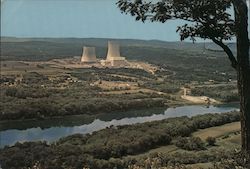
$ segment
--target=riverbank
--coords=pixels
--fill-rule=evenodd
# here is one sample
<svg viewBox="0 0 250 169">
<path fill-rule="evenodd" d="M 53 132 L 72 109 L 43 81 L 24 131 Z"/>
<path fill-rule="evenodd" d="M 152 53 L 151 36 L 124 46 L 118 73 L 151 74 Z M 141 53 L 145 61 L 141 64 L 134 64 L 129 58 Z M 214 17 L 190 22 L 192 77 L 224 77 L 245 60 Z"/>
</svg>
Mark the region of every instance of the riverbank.
<svg viewBox="0 0 250 169">
<path fill-rule="evenodd" d="M 110 114 L 128 112 L 128 111 L 135 112 L 134 116 L 138 116 L 138 112 L 139 110 L 139 115 L 145 116 L 151 114 L 147 114 L 143 113 L 145 112 L 144 110 L 153 109 L 161 109 L 174 108 L 182 106 L 198 105 L 203 106 L 208 106 L 206 107 L 212 106 L 216 106 L 225 105 L 234 106 L 238 107 L 239 102 L 219 103 L 208 104 L 204 103 L 196 103 L 188 102 L 182 101 L 184 102 L 171 102 L 167 104 L 162 102 L 163 104 L 157 106 L 147 107 L 148 108 L 142 107 L 132 108 L 124 110 L 112 110 L 106 113 L 105 112 L 99 113 L 92 115 L 84 114 L 75 114 L 71 115 L 57 116 L 38 118 L 18 119 L 11 120 L 13 119 L 5 120 L 0 120 L 0 131 L 4 130 L 6 128 L 10 128 L 7 126 L 12 124 L 9 122 L 16 123 L 25 123 L 42 121 L 47 120 L 51 120 L 56 126 L 57 121 L 60 120 L 58 121 L 69 119 L 85 119 L 84 123 L 88 122 L 88 121 L 102 117 L 103 117 Z M 45 128 L 47 128 L 43 126 L 39 126 L 37 127 Z M 127 117 L 128 114 L 124 115 Z M 144 112 L 142 113 L 141 113 L 142 111 Z M 130 116 L 133 117 L 133 115 Z"/>
<path fill-rule="evenodd" d="M 26 107 L 20 107 L 14 110 L 15 113 L 9 113 L 1 112 L 0 121 L 11 120 L 15 120 L 34 119 L 41 120 L 56 117 L 61 117 L 75 115 L 81 115 L 92 116 L 102 114 L 106 114 L 117 111 L 123 111 L 136 110 L 155 107 L 167 107 L 166 102 L 168 101 L 163 98 L 153 98 L 135 99 L 127 100 L 123 99 L 122 101 L 118 100 L 113 100 L 102 98 L 98 98 L 100 99 L 92 101 L 89 99 L 87 103 L 86 102 L 72 102 L 65 105 L 60 106 L 60 103 L 54 103 L 47 100 L 43 103 L 30 100 L 32 103 L 29 105 L 22 105 Z"/>
<path fill-rule="evenodd" d="M 99 110 L 93 109 L 95 110 L 90 110 L 86 112 L 85 111 L 81 112 L 72 111 L 72 113 L 60 114 L 55 114 L 54 112 L 52 116 L 50 116 L 51 113 L 46 116 L 38 112 L 37 114 L 33 115 L 35 117 L 31 118 L 24 116 L 18 116 L 21 118 L 15 118 L 14 119 L 13 114 L 6 115 L 6 116 L 2 114 L 0 120 L 0 124 L 3 123 L 13 122 L 26 121 L 32 121 L 37 120 L 35 121 L 44 120 L 53 119 L 55 120 L 70 117 L 84 116 L 88 119 L 100 117 L 100 116 L 105 115 L 111 114 L 117 112 L 121 112 L 142 110 L 156 108 L 167 108 L 169 107 L 164 100 L 161 99 L 157 100 L 150 99 L 148 100 L 142 100 L 135 102 L 131 102 L 131 104 L 125 103 L 124 104 L 120 103 L 119 102 L 119 106 L 117 105 L 118 103 L 108 103 L 106 104 L 110 104 L 108 109 L 103 108 L 105 107 L 100 107 L 99 105 L 95 105 L 99 108 Z M 174 103 L 176 104 L 168 104 L 173 107 L 184 105 L 182 104 L 178 104 Z M 107 105 L 105 104 L 103 103 L 103 105 Z"/>
<path fill-rule="evenodd" d="M 7 147 L 0 149 L 0 160 L 3 168 L 12 168 L 29 167 L 33 165 L 37 162 L 45 168 L 48 167 L 55 168 L 64 166 L 70 168 L 81 168 L 86 167 L 98 169 L 118 167 L 116 168 L 128 168 L 128 164 L 136 159 L 120 159 L 124 156 L 138 154 L 163 145 L 173 145 L 178 137 L 190 137 L 192 133 L 200 129 L 221 125 L 232 122 L 239 121 L 240 117 L 238 112 L 230 112 L 232 113 L 212 114 L 208 114 L 191 117 L 180 117 L 167 119 L 159 121 L 150 122 L 125 126 L 109 127 L 105 129 L 85 135 L 79 134 L 74 135 L 63 138 L 51 144 L 48 144 L 44 142 L 34 142 L 18 143 L 13 146 Z M 206 151 L 200 150 L 196 153 L 206 153 L 201 156 L 196 158 L 195 162 L 201 161 L 205 162 L 207 160 Z M 216 161 L 222 157 L 218 154 L 212 154 L 209 150 L 210 156 Z M 234 153 L 229 151 L 225 152 L 228 158 Z M 175 155 L 168 156 L 170 161 L 175 159 Z M 211 149 L 205 146 L 204 149 Z M 224 151 L 222 148 L 220 152 Z M 137 160 L 138 163 L 141 160 Z"/>
<path fill-rule="evenodd" d="M 165 119 L 185 116 L 190 117 L 197 115 L 200 115 L 208 113 L 212 114 L 233 111 L 237 110 L 237 105 L 233 105 L 228 104 L 224 105 L 211 106 L 201 105 L 191 105 L 187 106 L 171 107 L 166 109 L 161 107 L 123 112 L 116 112 L 88 118 L 84 115 L 82 116 L 78 115 L 55 119 L 27 121 L 26 120 L 13 123 L 7 122 L 1 125 L 5 130 L 0 131 L 1 137 L 1 146 L 8 145 L 12 145 L 19 141 L 31 141 L 44 140 L 50 142 L 55 141 L 63 137 L 77 133 L 88 134 L 108 127 L 115 126 L 121 126 L 154 121 L 159 121 Z"/>
<path fill-rule="evenodd" d="M 79 126 L 84 124 L 88 124 L 92 123 L 95 119 L 101 119 L 99 120 L 109 121 L 115 119 L 120 120 L 118 119 L 127 118 L 150 116 L 153 114 L 160 114 L 165 111 L 169 107 L 165 105 L 161 107 L 153 107 L 147 108 L 135 109 L 120 111 L 112 111 L 108 113 L 103 113 L 92 115 L 82 114 L 74 115 L 70 115 L 49 117 L 41 119 L 28 119 L 10 120 L 6 120 L 0 121 L 0 131 L 2 131 L 8 129 L 17 129 L 21 130 L 29 128 L 34 127 L 34 128 L 39 127 L 42 129 L 59 126 L 63 124 L 63 126 L 67 127 L 68 126 Z M 172 107 L 176 107 L 178 105 L 176 105 Z"/>
</svg>

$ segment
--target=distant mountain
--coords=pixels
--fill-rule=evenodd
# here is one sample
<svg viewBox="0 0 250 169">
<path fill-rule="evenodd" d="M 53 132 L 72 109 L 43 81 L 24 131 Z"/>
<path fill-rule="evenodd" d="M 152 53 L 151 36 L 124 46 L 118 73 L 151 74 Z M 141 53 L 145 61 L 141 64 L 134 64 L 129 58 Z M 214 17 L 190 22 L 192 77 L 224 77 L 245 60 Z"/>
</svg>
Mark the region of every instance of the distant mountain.
<svg viewBox="0 0 250 169">
<path fill-rule="evenodd" d="M 108 40 L 116 41 L 120 44 L 121 48 L 121 53 L 127 57 L 131 59 L 138 59 L 138 57 L 147 56 L 153 56 L 157 55 L 161 56 L 166 55 L 175 56 L 178 52 L 180 56 L 184 56 L 188 53 L 195 57 L 203 55 L 204 47 L 203 43 L 195 43 L 195 44 L 188 42 L 169 42 L 157 40 L 147 40 L 125 39 L 115 39 L 93 38 L 25 38 L 5 37 L 1 37 L 1 59 L 24 60 L 48 60 L 54 58 L 62 58 L 75 56 L 79 56 L 82 54 L 82 50 L 83 46 L 91 46 L 96 47 L 96 54 L 101 58 L 105 58 L 107 52 L 108 46 Z"/>
<path fill-rule="evenodd" d="M 96 38 L 26 38 L 6 37 L 1 37 L 1 42 L 32 42 L 30 41 L 38 42 L 38 41 L 42 42 L 46 42 L 67 43 L 73 43 L 91 46 L 91 45 L 94 46 L 103 47 L 107 46 L 107 43 L 109 40 L 114 41 L 118 41 L 121 46 L 144 46 L 156 47 L 172 49 L 184 49 L 191 50 L 189 49 L 198 50 L 202 50 L 203 48 L 203 43 L 180 42 L 171 42 L 156 40 L 147 40 L 127 39 L 116 39 Z"/>
<path fill-rule="evenodd" d="M 208 50 L 217 51 L 221 51 L 222 53 L 223 49 L 221 47 L 214 43 L 206 43 L 205 48 Z M 236 47 L 236 43 L 227 43 L 227 45 L 235 54 L 237 50 Z"/>
</svg>

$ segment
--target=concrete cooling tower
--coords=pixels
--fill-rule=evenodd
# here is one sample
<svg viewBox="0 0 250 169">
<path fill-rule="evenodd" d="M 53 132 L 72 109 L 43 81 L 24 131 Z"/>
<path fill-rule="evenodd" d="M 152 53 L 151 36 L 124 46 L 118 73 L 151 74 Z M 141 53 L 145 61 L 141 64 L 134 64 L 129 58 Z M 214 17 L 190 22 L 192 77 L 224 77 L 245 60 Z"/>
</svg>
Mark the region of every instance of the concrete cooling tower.
<svg viewBox="0 0 250 169">
<path fill-rule="evenodd" d="M 116 66 L 121 67 L 119 66 L 124 66 L 128 65 L 127 61 L 126 61 L 125 57 L 121 57 L 120 54 L 120 48 L 118 43 L 117 42 L 109 41 L 108 44 L 108 51 L 106 61 L 106 65 L 110 64 L 112 66 Z"/>
<path fill-rule="evenodd" d="M 120 48 L 118 43 L 111 41 L 108 42 L 108 47 L 107 60 L 120 60 L 125 59 L 120 56 Z"/>
<path fill-rule="evenodd" d="M 93 47 L 83 47 L 83 53 L 81 58 L 81 62 L 86 63 L 95 63 L 97 61 L 96 58 L 95 48 Z"/>
</svg>

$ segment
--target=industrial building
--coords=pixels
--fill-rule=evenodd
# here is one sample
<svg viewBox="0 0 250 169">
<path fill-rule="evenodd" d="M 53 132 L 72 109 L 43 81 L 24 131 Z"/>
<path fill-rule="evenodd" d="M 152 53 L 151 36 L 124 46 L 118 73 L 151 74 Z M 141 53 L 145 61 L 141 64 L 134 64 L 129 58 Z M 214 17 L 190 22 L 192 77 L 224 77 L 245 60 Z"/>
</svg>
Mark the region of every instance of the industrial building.
<svg viewBox="0 0 250 169">
<path fill-rule="evenodd" d="M 97 62 L 95 50 L 95 47 L 83 47 L 83 53 L 81 58 L 81 62 L 84 63 L 95 63 Z"/>
<path fill-rule="evenodd" d="M 107 56 L 105 60 L 101 60 L 98 62 L 96 58 L 95 47 L 83 47 L 83 53 L 81 59 L 81 63 L 90 64 L 95 63 L 99 63 L 103 66 L 108 67 L 121 67 L 128 66 L 129 64 L 126 60 L 124 56 L 123 58 L 120 54 L 120 47 L 118 43 L 113 41 L 108 41 L 108 49 Z"/>
<path fill-rule="evenodd" d="M 129 65 L 125 58 L 126 57 L 121 57 L 120 52 L 120 47 L 118 43 L 113 41 L 109 41 L 108 44 L 108 51 L 107 55 L 106 60 L 102 60 L 101 63 L 101 64 L 105 66 L 120 67 L 128 66 Z"/>
</svg>

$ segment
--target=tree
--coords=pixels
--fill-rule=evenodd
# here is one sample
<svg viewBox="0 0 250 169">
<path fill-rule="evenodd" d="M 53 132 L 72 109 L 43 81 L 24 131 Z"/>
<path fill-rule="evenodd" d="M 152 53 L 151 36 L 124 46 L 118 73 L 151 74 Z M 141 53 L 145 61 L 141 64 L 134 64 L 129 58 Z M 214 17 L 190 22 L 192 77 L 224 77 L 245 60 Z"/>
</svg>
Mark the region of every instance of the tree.
<svg viewBox="0 0 250 169">
<path fill-rule="evenodd" d="M 136 18 L 134 19 L 144 22 L 147 20 L 154 22 L 160 22 L 164 23 L 169 20 L 180 19 L 187 21 L 186 24 L 177 27 L 177 32 L 179 32 L 181 41 L 182 40 L 189 38 L 194 41 L 197 37 L 206 39 L 210 39 L 224 50 L 230 61 L 232 66 L 237 72 L 238 88 L 240 99 L 241 127 L 242 145 L 242 149 L 248 151 L 250 154 L 250 74 L 249 51 L 249 43 L 247 27 L 248 26 L 247 19 L 247 7 L 246 0 L 154 0 L 150 1 L 146 0 L 120 0 L 116 3 L 123 13 L 130 14 Z M 236 35 L 237 51 L 237 56 L 235 57 L 232 51 L 224 42 L 231 39 Z M 232 6 L 234 10 L 235 17 L 233 20 L 228 11 Z"/>
<path fill-rule="evenodd" d="M 216 142 L 216 138 L 214 137 L 209 136 L 209 137 L 206 138 L 206 142 L 207 142 L 209 146 L 214 146 Z"/>
</svg>

